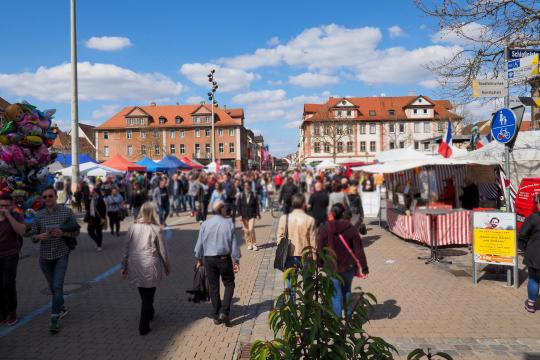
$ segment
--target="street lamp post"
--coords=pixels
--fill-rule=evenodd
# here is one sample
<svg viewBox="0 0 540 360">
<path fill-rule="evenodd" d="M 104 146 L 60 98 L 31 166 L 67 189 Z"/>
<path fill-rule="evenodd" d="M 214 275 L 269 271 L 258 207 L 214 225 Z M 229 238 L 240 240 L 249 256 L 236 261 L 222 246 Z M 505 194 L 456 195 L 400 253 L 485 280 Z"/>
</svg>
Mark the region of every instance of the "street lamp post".
<svg viewBox="0 0 540 360">
<path fill-rule="evenodd" d="M 211 109 L 212 113 L 211 118 L 212 124 L 211 135 L 212 137 L 211 142 L 212 150 L 211 148 L 212 163 L 215 163 L 215 117 L 214 106 L 219 105 L 215 99 L 215 93 L 218 89 L 218 85 L 214 78 L 215 69 L 212 69 L 208 75 L 208 80 L 211 85 L 211 92 L 208 92 L 208 98 L 211 103 Z"/>
<path fill-rule="evenodd" d="M 79 168 L 78 125 L 78 92 L 77 69 L 77 50 L 76 39 L 77 41 L 76 32 L 76 0 L 71 0 L 70 4 L 71 28 L 71 86 L 72 90 L 71 101 L 71 139 L 72 161 L 72 187 L 75 188 L 79 181 Z"/>
</svg>

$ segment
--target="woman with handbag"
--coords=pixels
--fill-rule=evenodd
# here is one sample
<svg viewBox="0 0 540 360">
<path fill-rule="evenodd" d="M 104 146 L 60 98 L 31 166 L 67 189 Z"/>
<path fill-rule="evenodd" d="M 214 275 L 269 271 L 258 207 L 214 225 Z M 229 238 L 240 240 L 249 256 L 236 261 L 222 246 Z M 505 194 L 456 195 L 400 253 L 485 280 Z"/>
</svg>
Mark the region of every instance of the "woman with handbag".
<svg viewBox="0 0 540 360">
<path fill-rule="evenodd" d="M 169 254 L 167 244 L 162 235 L 155 206 L 150 202 L 145 202 L 141 208 L 138 220 L 128 229 L 124 252 L 121 274 L 124 279 L 129 279 L 131 283 L 137 287 L 141 298 L 141 309 L 139 325 L 139 331 L 140 335 L 146 335 L 151 331 L 150 324 L 154 317 L 154 298 L 156 290 L 164 275 L 168 276 L 170 272 Z"/>
<path fill-rule="evenodd" d="M 366 227 L 364 223 L 364 214 L 361 197 L 358 192 L 357 186 L 352 185 L 354 186 L 350 186 L 348 190 L 349 208 L 352 214 L 351 222 L 354 226 L 358 228 L 361 235 L 366 235 Z"/>
<path fill-rule="evenodd" d="M 85 220 L 88 224 L 87 230 L 89 235 L 95 242 L 97 251 L 102 251 L 102 242 L 103 236 L 102 231 L 106 226 L 107 216 L 106 205 L 100 192 L 98 189 L 92 189 L 90 192 L 90 200 L 86 204 L 86 209 Z"/>
<path fill-rule="evenodd" d="M 111 190 L 111 194 L 105 198 L 105 200 L 107 207 L 107 213 L 108 213 L 111 232 L 111 236 L 115 234 L 119 237 L 120 222 L 121 222 L 123 214 L 123 197 L 118 193 L 118 189 L 114 186 Z"/>
<path fill-rule="evenodd" d="M 336 255 L 336 262 L 337 268 L 334 269 L 340 277 L 333 279 L 334 285 L 336 290 L 332 301 L 333 305 L 333 309 L 337 316 L 341 318 L 344 306 L 347 311 L 346 316 L 350 315 L 352 309 L 347 309 L 347 305 L 350 297 L 353 277 L 366 278 L 369 271 L 365 254 L 358 229 L 354 226 L 348 220 L 344 219 L 345 208 L 340 202 L 332 206 L 331 212 L 333 220 L 328 221 L 326 225 L 320 230 L 317 247 L 319 252 L 326 248 L 330 248 Z"/>
</svg>

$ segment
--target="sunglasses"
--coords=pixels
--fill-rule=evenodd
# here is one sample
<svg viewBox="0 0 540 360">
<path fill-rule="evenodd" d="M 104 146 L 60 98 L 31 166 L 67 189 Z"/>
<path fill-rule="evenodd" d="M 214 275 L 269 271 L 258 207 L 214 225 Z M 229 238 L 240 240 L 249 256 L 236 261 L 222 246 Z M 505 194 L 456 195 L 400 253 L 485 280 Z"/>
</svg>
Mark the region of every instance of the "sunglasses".
<svg viewBox="0 0 540 360">
<path fill-rule="evenodd" d="M 44 199 L 53 198 L 54 198 L 54 195 L 45 195 L 41 197 Z"/>
</svg>

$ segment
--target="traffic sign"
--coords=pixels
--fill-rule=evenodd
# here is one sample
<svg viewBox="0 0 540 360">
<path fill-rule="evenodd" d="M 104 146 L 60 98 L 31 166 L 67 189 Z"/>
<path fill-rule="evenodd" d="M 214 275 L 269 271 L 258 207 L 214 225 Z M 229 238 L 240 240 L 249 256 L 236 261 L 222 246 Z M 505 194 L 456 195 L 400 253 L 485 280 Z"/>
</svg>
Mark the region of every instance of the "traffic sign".
<svg viewBox="0 0 540 360">
<path fill-rule="evenodd" d="M 540 49 L 508 49 L 508 60 L 511 60 L 523 58 L 532 55 L 536 54 L 540 54 Z"/>
<path fill-rule="evenodd" d="M 507 62 L 508 75 L 508 79 L 516 79 L 525 78 L 537 75 L 538 73 L 539 54 L 534 54 L 529 56 L 518 59 L 512 60 Z"/>
<path fill-rule="evenodd" d="M 477 98 L 480 97 L 504 97 L 507 93 L 506 89 L 507 81 L 502 79 L 481 79 L 483 80 L 474 79 L 472 84 L 473 90 L 473 97 Z"/>
<path fill-rule="evenodd" d="M 511 109 L 505 108 L 500 108 L 494 115 L 491 122 L 491 134 L 493 139 L 500 143 L 504 144 L 508 144 L 515 136 L 517 132 L 517 124 L 516 117 L 514 113 Z"/>
<path fill-rule="evenodd" d="M 540 107 L 540 97 L 516 97 L 512 96 L 509 98 L 510 102 L 510 108 L 511 108 L 519 106 L 529 106 Z"/>
</svg>

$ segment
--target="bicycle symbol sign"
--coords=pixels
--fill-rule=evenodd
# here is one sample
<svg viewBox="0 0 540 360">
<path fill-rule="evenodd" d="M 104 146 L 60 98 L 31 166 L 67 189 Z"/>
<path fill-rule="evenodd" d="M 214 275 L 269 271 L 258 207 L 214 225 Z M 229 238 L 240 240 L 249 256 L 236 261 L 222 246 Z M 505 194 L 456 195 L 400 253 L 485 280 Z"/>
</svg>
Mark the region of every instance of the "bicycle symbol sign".
<svg viewBox="0 0 540 360">
<path fill-rule="evenodd" d="M 492 138 L 500 143 L 507 144 L 515 137 L 517 130 L 516 116 L 512 110 L 507 108 L 503 108 L 498 110 L 494 115 L 491 124 L 491 130 Z"/>
</svg>

